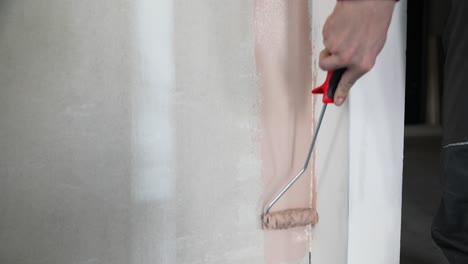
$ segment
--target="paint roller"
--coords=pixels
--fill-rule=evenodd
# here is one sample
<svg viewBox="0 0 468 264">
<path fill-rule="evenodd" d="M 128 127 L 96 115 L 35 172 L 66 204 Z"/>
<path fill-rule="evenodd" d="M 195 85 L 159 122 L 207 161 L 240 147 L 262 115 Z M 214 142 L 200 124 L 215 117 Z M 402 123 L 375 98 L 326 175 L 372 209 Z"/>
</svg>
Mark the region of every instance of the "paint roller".
<svg viewBox="0 0 468 264">
<path fill-rule="evenodd" d="M 322 122 L 328 105 L 330 103 L 334 103 L 334 95 L 342 76 L 346 69 L 339 69 L 337 70 L 328 72 L 325 82 L 320 86 L 312 90 L 312 94 L 323 94 L 323 105 L 312 140 L 303 168 L 298 173 L 279 193 L 266 207 L 261 218 L 262 224 L 262 228 L 266 230 L 280 230 L 309 225 L 315 225 L 318 221 L 318 215 L 315 209 L 311 208 L 294 208 L 277 211 L 271 211 L 272 208 L 278 201 L 297 181 L 304 174 L 308 167 Z"/>
</svg>

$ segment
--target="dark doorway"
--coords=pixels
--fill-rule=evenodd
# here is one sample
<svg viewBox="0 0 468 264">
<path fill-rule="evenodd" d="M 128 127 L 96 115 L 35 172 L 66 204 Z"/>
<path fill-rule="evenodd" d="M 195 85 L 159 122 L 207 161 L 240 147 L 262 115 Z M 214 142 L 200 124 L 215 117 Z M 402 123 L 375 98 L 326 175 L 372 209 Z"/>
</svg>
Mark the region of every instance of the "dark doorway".
<svg viewBox="0 0 468 264">
<path fill-rule="evenodd" d="M 401 264 L 443 264 L 447 263 L 441 252 L 432 241 L 430 231 L 432 219 L 437 209 L 441 195 L 440 180 L 441 120 L 441 104 L 443 93 L 443 60 L 442 35 L 446 17 L 449 9 L 448 1 L 429 0 L 431 1 L 408 1 L 407 59 L 406 78 L 405 129 L 405 145 L 403 183 L 403 196 L 401 242 Z"/>
</svg>

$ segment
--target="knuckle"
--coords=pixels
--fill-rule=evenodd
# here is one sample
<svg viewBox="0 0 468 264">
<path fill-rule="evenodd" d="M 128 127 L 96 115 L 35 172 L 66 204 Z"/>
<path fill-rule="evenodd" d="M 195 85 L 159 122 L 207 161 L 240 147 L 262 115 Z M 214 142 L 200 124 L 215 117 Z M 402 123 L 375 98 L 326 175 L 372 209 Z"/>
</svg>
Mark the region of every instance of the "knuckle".
<svg viewBox="0 0 468 264">
<path fill-rule="evenodd" d="M 335 41 L 331 40 L 333 39 L 327 38 L 329 39 L 324 39 L 324 45 L 327 50 L 331 53 L 336 53 L 337 49 L 337 45 L 336 45 Z"/>
<path fill-rule="evenodd" d="M 344 51 L 340 53 L 339 52 L 339 57 L 342 63 L 345 64 L 350 64 L 352 60 L 352 55 L 353 57 L 352 51 L 348 50 L 349 51 Z"/>
<path fill-rule="evenodd" d="M 361 62 L 359 65 L 359 69 L 363 72 L 368 72 L 373 68 L 375 64 L 375 60 L 373 59 L 366 59 L 362 61 Z"/>
<path fill-rule="evenodd" d="M 320 68 L 325 70 L 326 66 L 326 65 L 323 60 L 319 60 L 319 66 Z"/>
<path fill-rule="evenodd" d="M 336 38 L 332 37 L 331 37 L 323 40 L 324 45 L 327 51 L 332 54 L 337 54 L 339 50 L 339 43 Z"/>
<path fill-rule="evenodd" d="M 339 52 L 339 48 L 338 50 L 337 45 L 329 45 L 329 47 L 327 47 L 327 51 L 328 49 L 330 53 L 333 54 L 338 54 Z"/>
</svg>

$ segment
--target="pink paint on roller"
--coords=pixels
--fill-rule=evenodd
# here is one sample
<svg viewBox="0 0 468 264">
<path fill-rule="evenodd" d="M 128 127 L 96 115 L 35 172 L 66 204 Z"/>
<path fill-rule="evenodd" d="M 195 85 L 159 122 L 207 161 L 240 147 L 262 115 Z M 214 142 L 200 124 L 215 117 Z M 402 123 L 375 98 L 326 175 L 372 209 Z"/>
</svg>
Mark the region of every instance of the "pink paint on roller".
<svg viewBox="0 0 468 264">
<path fill-rule="evenodd" d="M 315 225 L 318 221 L 318 215 L 315 209 L 309 208 L 294 208 L 290 209 L 287 209 L 278 213 L 273 212 L 266 215 L 262 225 L 264 229 L 276 230 L 280 230 L 289 229 L 298 226 Z"/>
<path fill-rule="evenodd" d="M 312 85 L 310 26 L 308 0 L 256 0 L 256 53 L 257 71 L 260 81 L 262 100 L 262 140 L 263 178 L 265 185 L 264 203 L 269 202 L 302 167 L 305 160 L 312 135 L 312 102 L 310 92 Z M 309 237 L 306 226 L 291 229 L 270 231 L 265 231 L 265 263 L 271 264 L 280 263 L 296 263 L 306 257 L 309 244 Z M 315 204 L 316 199 L 314 194 L 311 202 L 311 168 L 305 175 L 284 195 L 272 209 L 272 213 L 278 210 L 294 208 L 309 208 L 311 204 Z M 315 209 L 311 209 L 309 216 L 316 216 Z"/>
</svg>

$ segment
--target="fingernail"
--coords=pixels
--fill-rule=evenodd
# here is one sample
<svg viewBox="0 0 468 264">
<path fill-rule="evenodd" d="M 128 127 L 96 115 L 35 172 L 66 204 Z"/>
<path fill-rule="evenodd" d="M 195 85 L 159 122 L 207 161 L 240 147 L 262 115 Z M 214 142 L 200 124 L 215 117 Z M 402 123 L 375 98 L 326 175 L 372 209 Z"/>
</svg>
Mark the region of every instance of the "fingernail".
<svg viewBox="0 0 468 264">
<path fill-rule="evenodd" d="M 344 97 L 338 97 L 335 102 L 337 106 L 338 105 L 339 106 L 343 104 L 344 101 Z"/>
</svg>

